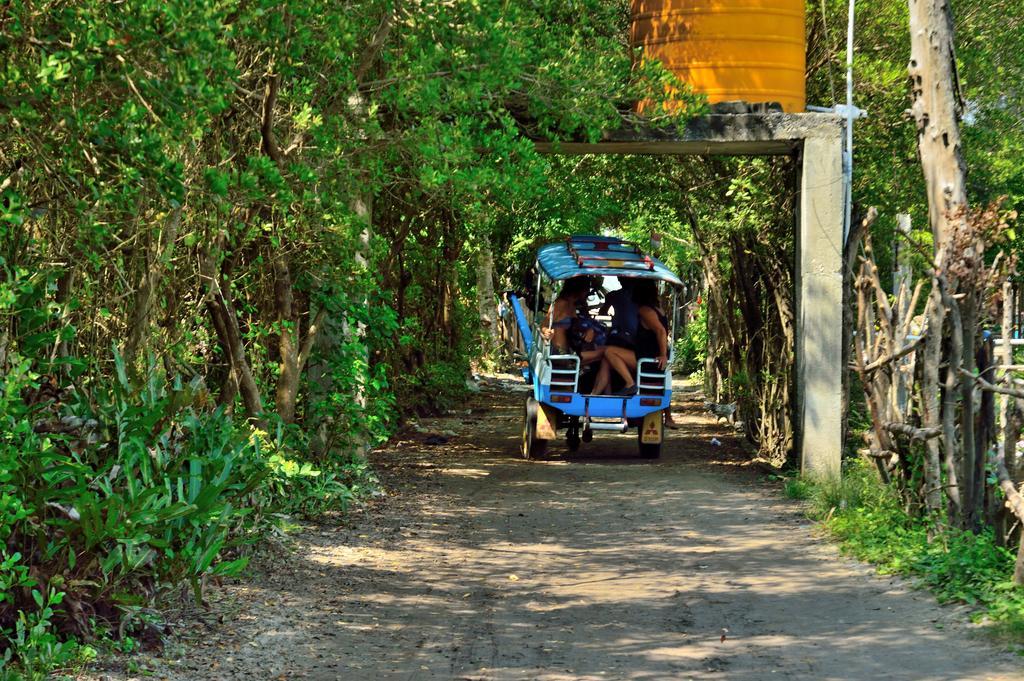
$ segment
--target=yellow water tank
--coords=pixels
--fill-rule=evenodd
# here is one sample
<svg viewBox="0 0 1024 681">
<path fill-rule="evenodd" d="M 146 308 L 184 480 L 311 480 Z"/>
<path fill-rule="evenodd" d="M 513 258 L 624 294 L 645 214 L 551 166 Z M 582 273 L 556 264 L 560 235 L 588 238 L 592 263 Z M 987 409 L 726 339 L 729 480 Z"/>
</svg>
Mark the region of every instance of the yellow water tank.
<svg viewBox="0 0 1024 681">
<path fill-rule="evenodd" d="M 642 48 L 644 57 L 657 59 L 698 92 L 706 94 L 709 102 L 740 101 L 751 103 L 779 102 L 786 112 L 799 112 L 805 109 L 805 0 L 632 0 L 631 45 Z"/>
</svg>

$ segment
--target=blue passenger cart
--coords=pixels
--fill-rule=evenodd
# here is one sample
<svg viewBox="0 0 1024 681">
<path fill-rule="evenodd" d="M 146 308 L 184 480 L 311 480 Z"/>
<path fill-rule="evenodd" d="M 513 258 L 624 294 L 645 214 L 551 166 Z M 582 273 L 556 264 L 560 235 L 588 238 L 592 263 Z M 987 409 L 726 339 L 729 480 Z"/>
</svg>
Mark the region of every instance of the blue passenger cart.
<svg viewBox="0 0 1024 681">
<path fill-rule="evenodd" d="M 551 354 L 551 344 L 540 335 L 543 318 L 560 282 L 576 277 L 587 277 L 595 284 L 589 307 L 597 307 L 606 288 L 617 288 L 623 278 L 651 279 L 660 282 L 663 292 L 671 295 L 671 327 L 669 331 L 669 367 L 676 321 L 676 294 L 683 282 L 659 260 L 643 253 L 636 244 L 615 237 L 578 235 L 559 242 L 545 245 L 538 251 L 536 285 L 531 306 L 521 295 L 509 294 L 508 302 L 515 317 L 525 364 L 522 368 L 524 379 L 532 385 L 532 394 L 526 399 L 521 449 L 524 457 L 530 459 L 542 456 L 551 442 L 563 431 L 568 450 L 573 453 L 597 431 L 624 433 L 636 427 L 639 454 L 650 459 L 660 456 L 663 434 L 663 416 L 671 401 L 672 381 L 670 369 L 659 370 L 656 358 L 639 358 L 634 379 L 639 389 L 634 396 L 589 395 L 598 366 L 593 364 L 583 369 L 576 354 Z"/>
</svg>

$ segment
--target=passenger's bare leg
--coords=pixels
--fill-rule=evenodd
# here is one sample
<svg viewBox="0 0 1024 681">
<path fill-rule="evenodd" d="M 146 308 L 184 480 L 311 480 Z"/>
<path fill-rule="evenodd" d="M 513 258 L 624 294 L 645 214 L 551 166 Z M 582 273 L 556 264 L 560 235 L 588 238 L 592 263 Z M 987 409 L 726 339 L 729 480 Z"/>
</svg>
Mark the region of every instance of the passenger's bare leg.
<svg viewBox="0 0 1024 681">
<path fill-rule="evenodd" d="M 676 430 L 680 428 L 680 424 L 677 423 L 673 418 L 671 410 L 671 407 L 664 409 L 664 426 L 669 429 Z"/>
<path fill-rule="evenodd" d="M 596 395 L 604 394 L 608 390 L 610 381 L 610 370 L 609 363 L 603 358 L 595 379 L 594 387 L 591 394 Z"/>
<path fill-rule="evenodd" d="M 592 350 L 586 350 L 580 353 L 581 365 L 584 365 L 603 360 L 606 349 L 603 345 Z"/>
<path fill-rule="evenodd" d="M 635 383 L 633 376 L 633 369 L 635 369 L 636 363 L 635 354 L 631 351 L 613 346 L 608 348 L 605 354 L 605 358 L 610 366 L 624 379 L 625 383 L 624 389 L 630 389 Z"/>
</svg>

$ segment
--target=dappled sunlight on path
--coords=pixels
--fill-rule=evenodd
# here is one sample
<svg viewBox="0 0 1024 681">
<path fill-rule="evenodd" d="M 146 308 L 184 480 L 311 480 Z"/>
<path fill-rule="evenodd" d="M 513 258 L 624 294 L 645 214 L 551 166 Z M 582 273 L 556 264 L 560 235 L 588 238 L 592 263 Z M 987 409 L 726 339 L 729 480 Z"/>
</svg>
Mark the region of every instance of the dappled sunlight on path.
<svg viewBox="0 0 1024 681">
<path fill-rule="evenodd" d="M 232 587 L 230 595 L 243 609 L 226 634 L 187 653 L 163 674 L 172 678 L 451 679 L 502 680 L 679 679 L 1019 679 L 1017 662 L 972 639 L 962 612 L 937 607 L 932 598 L 838 556 L 791 503 L 783 502 L 748 466 L 726 429 L 695 414 L 692 403 L 658 462 L 634 458 L 635 437 L 596 438 L 577 460 L 564 461 L 556 444 L 549 461 L 527 462 L 517 458 L 519 395 L 495 390 L 479 396 L 487 410 L 429 426 L 458 433 L 448 445 L 430 448 L 402 438 L 375 457 L 392 496 L 339 527 L 320 527 L 303 534 L 295 554 L 268 567 L 255 585 Z M 705 444 L 714 433 L 727 442 L 721 449 Z"/>
</svg>

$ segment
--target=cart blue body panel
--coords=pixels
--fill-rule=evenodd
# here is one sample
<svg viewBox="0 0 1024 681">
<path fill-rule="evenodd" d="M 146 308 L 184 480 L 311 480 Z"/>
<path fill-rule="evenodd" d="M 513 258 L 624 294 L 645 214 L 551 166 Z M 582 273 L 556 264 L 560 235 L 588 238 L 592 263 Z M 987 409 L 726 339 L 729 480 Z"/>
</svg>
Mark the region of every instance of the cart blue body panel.
<svg viewBox="0 0 1024 681">
<path fill-rule="evenodd" d="M 625 402 L 625 416 L 629 419 L 641 418 L 647 414 L 667 408 L 670 404 L 671 394 L 643 397 L 648 400 L 658 399 L 657 405 L 640 405 L 641 396 L 624 397 L 618 396 L 595 396 L 571 394 L 571 402 L 552 402 L 552 391 L 550 385 L 540 385 L 534 380 L 534 396 L 539 402 L 551 405 L 567 415 L 581 417 L 587 415 L 593 418 L 619 418 L 623 416 L 623 406 Z M 561 394 L 568 397 L 568 393 Z"/>
</svg>

